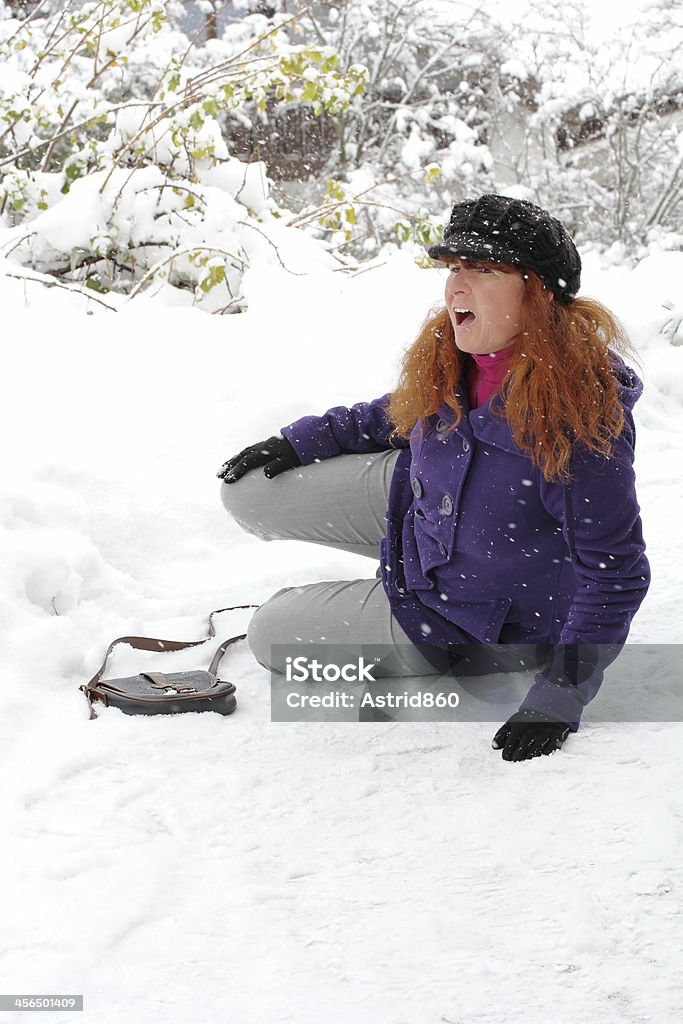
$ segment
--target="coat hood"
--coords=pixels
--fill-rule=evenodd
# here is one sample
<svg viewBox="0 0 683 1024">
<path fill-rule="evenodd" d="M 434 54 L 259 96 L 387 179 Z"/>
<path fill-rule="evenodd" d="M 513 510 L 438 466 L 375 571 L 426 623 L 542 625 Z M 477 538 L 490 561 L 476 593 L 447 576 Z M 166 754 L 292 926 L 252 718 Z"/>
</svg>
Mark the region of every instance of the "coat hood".
<svg viewBox="0 0 683 1024">
<path fill-rule="evenodd" d="M 632 410 L 635 404 L 643 392 L 643 382 L 631 367 L 627 365 L 619 354 L 610 349 L 609 353 L 613 372 L 619 384 L 619 398 L 624 407 Z"/>
</svg>

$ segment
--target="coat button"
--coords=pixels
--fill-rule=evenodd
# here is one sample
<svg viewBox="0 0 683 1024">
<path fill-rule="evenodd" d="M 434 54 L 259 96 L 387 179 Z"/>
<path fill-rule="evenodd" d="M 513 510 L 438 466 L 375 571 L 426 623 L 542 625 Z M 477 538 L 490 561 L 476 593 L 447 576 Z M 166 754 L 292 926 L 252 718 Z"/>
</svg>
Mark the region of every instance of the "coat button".
<svg viewBox="0 0 683 1024">
<path fill-rule="evenodd" d="M 453 504 L 452 500 L 448 494 L 444 494 L 441 504 L 441 513 L 446 516 L 450 516 L 453 511 Z"/>
<path fill-rule="evenodd" d="M 414 478 L 412 482 L 412 489 L 415 497 L 419 498 L 422 496 L 423 492 L 422 484 L 418 478 Z"/>
<path fill-rule="evenodd" d="M 447 554 L 447 549 L 441 542 L 439 545 L 439 550 L 442 556 L 446 556 Z"/>
<path fill-rule="evenodd" d="M 470 448 L 470 444 L 466 441 L 463 441 L 463 450 L 465 453 L 469 452 Z"/>
<path fill-rule="evenodd" d="M 396 581 L 394 585 L 396 590 L 399 594 L 404 594 L 406 589 L 397 582 Z"/>
<path fill-rule="evenodd" d="M 449 425 L 447 421 L 442 418 L 439 418 L 436 427 L 437 432 L 443 432 L 447 430 Z"/>
</svg>

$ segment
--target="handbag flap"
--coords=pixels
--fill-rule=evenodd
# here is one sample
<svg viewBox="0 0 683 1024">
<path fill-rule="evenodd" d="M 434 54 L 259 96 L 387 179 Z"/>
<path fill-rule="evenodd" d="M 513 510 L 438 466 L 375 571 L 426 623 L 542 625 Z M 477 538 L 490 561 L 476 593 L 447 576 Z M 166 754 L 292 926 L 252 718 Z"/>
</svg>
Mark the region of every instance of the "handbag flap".
<svg viewBox="0 0 683 1024">
<path fill-rule="evenodd" d="M 98 690 L 145 700 L 166 700 L 170 698 L 187 697 L 216 696 L 228 692 L 230 688 L 234 689 L 234 683 L 220 683 L 205 670 L 197 670 L 174 673 L 143 673 L 129 677 L 122 677 L 100 681 L 97 686 Z"/>
</svg>

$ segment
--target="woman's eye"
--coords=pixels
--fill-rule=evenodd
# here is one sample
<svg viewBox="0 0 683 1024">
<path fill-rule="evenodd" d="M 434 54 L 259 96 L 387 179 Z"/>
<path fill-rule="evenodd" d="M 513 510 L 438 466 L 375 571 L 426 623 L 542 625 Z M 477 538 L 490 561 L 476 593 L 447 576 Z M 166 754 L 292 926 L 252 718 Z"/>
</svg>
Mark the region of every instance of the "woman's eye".
<svg viewBox="0 0 683 1024">
<path fill-rule="evenodd" d="M 480 272 L 486 274 L 490 274 L 493 272 L 491 267 L 481 267 L 479 268 L 478 268 Z"/>
</svg>

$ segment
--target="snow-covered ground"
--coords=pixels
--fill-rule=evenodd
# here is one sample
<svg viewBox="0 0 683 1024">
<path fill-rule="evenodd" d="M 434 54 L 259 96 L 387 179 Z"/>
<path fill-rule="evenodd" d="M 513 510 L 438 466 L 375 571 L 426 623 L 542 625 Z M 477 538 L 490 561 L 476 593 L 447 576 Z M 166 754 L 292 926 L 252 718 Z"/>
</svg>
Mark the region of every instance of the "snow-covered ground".
<svg viewBox="0 0 683 1024">
<path fill-rule="evenodd" d="M 227 719 L 214 714 L 135 718 L 110 709 L 91 722 L 79 686 L 94 673 L 110 640 L 124 633 L 195 639 L 212 608 L 264 600 L 283 585 L 375 575 L 372 562 L 296 542 L 265 544 L 241 531 L 223 512 L 215 472 L 224 459 L 301 415 L 381 395 L 393 384 L 402 352 L 441 290 L 440 273 L 418 270 L 404 254 L 351 278 L 324 268 L 301 276 L 261 265 L 244 280 L 249 312 L 220 318 L 141 296 L 114 312 L 67 292 L 0 276 L 5 339 L 0 410 L 5 457 L 0 480 L 0 598 L 4 684 L 0 714 L 3 790 L 1 862 L 0 990 L 7 993 L 84 993 L 85 1013 L 59 1013 L 59 1021 L 266 1024 L 589 1024 L 666 1024 L 681 1019 L 681 723 L 588 723 L 554 756 L 511 765 L 490 748 L 491 723 L 270 723 L 268 676 L 242 643 L 225 657 L 222 674 L 238 683 L 238 711 Z M 650 257 L 635 270 L 604 269 L 588 254 L 583 289 L 620 313 L 641 353 L 645 393 L 636 408 L 638 490 L 654 583 L 629 637 L 635 643 L 682 643 L 683 349 L 661 331 L 683 314 L 683 252 Z M 208 664 L 211 645 L 155 660 L 162 671 Z M 118 648 L 109 674 L 139 671 L 141 654 Z M 248 612 L 220 616 L 219 637 L 243 630 Z M 31 1022 L 35 1013 L 7 1013 L 2 1020 Z"/>
</svg>

